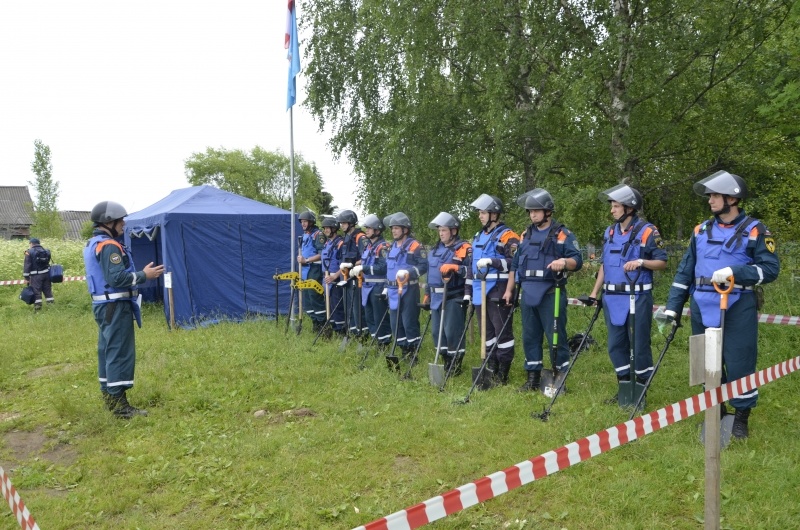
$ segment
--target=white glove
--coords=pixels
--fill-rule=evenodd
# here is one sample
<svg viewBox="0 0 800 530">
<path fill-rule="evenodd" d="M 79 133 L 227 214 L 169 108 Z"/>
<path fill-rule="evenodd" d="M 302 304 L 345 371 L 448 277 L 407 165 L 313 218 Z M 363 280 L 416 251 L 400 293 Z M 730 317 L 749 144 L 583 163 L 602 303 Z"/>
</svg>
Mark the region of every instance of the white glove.
<svg viewBox="0 0 800 530">
<path fill-rule="evenodd" d="M 489 268 L 490 267 L 492 263 L 492 259 L 490 258 L 482 258 L 478 260 L 477 265 L 477 269 L 481 270 L 485 270 Z"/>
<path fill-rule="evenodd" d="M 350 275 L 353 277 L 357 277 L 362 273 L 363 267 L 364 266 L 358 265 L 357 265 L 352 268 Z"/>
<path fill-rule="evenodd" d="M 409 272 L 406 270 L 402 269 L 397 271 L 396 276 L 396 280 L 399 282 L 405 282 L 408 278 Z"/>
<path fill-rule="evenodd" d="M 718 284 L 727 283 L 729 277 L 733 276 L 733 272 L 731 267 L 725 267 L 714 272 L 712 276 L 712 281 Z"/>
<path fill-rule="evenodd" d="M 386 287 L 385 286 L 381 292 L 381 296 L 383 297 L 386 297 L 388 294 L 388 288 Z"/>
<path fill-rule="evenodd" d="M 467 294 L 465 294 L 463 298 L 463 300 L 469 303 L 470 301 L 471 303 L 471 295 Z"/>
<path fill-rule="evenodd" d="M 677 316 L 677 314 L 675 311 L 669 310 L 665 310 L 663 313 L 665 317 L 666 317 L 672 320 L 675 320 Z"/>
<path fill-rule="evenodd" d="M 348 269 L 353 267 L 353 264 L 348 262 L 344 262 L 340 264 L 340 268 L 344 269 Z"/>
</svg>

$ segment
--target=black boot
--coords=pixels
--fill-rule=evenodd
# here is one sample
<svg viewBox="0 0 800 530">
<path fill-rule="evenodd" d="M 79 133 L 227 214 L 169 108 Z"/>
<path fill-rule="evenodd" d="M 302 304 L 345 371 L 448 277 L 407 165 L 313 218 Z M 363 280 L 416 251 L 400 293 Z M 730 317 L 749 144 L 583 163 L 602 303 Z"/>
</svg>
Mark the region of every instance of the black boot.
<svg viewBox="0 0 800 530">
<path fill-rule="evenodd" d="M 441 356 L 443 360 L 444 368 L 444 372 L 448 374 L 451 370 L 453 361 L 453 357 L 449 355 L 445 354 L 442 354 Z"/>
<path fill-rule="evenodd" d="M 113 410 L 115 405 L 114 400 L 113 402 L 112 397 L 107 391 L 103 390 L 101 393 L 103 401 L 106 407 L 109 411 Z"/>
<path fill-rule="evenodd" d="M 459 376 L 462 372 L 462 366 L 463 356 L 458 356 L 453 358 L 452 365 L 451 377 Z"/>
<path fill-rule="evenodd" d="M 117 417 L 123 419 L 130 419 L 137 415 L 146 416 L 148 415 L 147 410 L 139 409 L 130 405 L 127 399 L 125 390 L 120 395 L 110 395 L 109 401 L 113 414 Z"/>
<path fill-rule="evenodd" d="M 506 385 L 508 382 L 509 374 L 511 367 L 511 361 L 504 361 L 499 363 L 497 375 L 498 380 L 500 385 Z"/>
<path fill-rule="evenodd" d="M 538 391 L 541 383 L 541 371 L 527 371 L 527 380 L 518 390 L 521 392 Z"/>
<path fill-rule="evenodd" d="M 751 409 L 736 409 L 734 420 L 731 433 L 734 438 L 741 439 L 747 438 L 749 434 L 748 421 Z"/>
</svg>

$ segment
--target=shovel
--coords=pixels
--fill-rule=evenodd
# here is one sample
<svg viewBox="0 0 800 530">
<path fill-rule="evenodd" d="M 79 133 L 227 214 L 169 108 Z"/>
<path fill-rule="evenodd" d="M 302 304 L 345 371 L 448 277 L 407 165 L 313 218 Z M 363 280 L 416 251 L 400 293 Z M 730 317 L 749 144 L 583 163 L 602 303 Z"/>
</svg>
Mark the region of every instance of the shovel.
<svg viewBox="0 0 800 530">
<path fill-rule="evenodd" d="M 413 353 L 409 361 L 409 365 L 407 370 L 404 374 L 402 378 L 406 380 L 412 379 L 411 374 L 412 369 L 416 366 L 419 352 L 421 345 L 429 327 L 431 320 L 432 313 L 430 311 L 430 304 L 417 303 L 418 307 L 428 310 L 428 318 L 421 334 L 420 339 L 417 343 Z"/>
<path fill-rule="evenodd" d="M 475 313 L 474 305 L 472 305 L 469 316 L 467 319 L 465 326 L 457 346 L 456 349 L 456 354 L 457 356 L 465 339 L 467 330 L 469 327 L 473 317 Z M 452 362 L 439 389 L 440 392 L 443 392 L 448 379 L 453 375 L 452 373 L 456 364 L 458 357 L 454 357 Z"/>
<path fill-rule="evenodd" d="M 444 365 L 438 364 L 439 355 L 441 349 L 444 323 L 445 311 L 447 299 L 447 286 L 450 278 L 443 278 L 444 284 L 440 312 L 438 337 L 436 345 L 436 352 L 434 362 L 428 364 L 428 369 L 429 381 L 432 386 L 441 387 L 445 379 Z"/>
<path fill-rule="evenodd" d="M 623 408 L 632 406 L 637 402 L 644 392 L 645 386 L 636 381 L 635 360 L 635 329 L 636 312 L 635 308 L 636 302 L 636 283 L 641 273 L 641 268 L 639 268 L 634 275 L 630 275 L 626 270 L 625 275 L 628 280 L 630 289 L 628 327 L 628 331 L 630 347 L 629 362 L 629 381 L 619 381 L 618 386 L 618 405 Z"/>
<path fill-rule="evenodd" d="M 480 327 L 481 339 L 480 357 L 482 361 L 481 366 L 477 367 L 472 367 L 472 373 L 473 387 L 478 385 L 483 389 L 487 389 L 491 387 L 494 373 L 486 368 L 487 360 L 486 346 L 487 336 L 487 306 L 486 283 L 486 276 L 488 272 L 488 266 L 485 272 L 478 271 L 481 276 L 481 318 Z"/>
<path fill-rule="evenodd" d="M 733 290 L 734 284 L 734 279 L 732 275 L 728 279 L 728 285 L 727 289 L 723 289 L 719 284 L 713 283 L 714 288 L 720 295 L 720 323 L 722 347 L 724 347 L 724 339 L 725 317 L 728 304 L 728 294 Z M 726 414 L 720 420 L 720 434 L 719 436 L 721 449 L 725 449 L 731 441 L 734 418 L 734 414 Z M 705 446 L 705 430 L 706 422 L 704 421 L 701 428 L 700 436 L 700 440 Z M 719 404 L 724 407 L 724 403 Z"/>
<path fill-rule="evenodd" d="M 552 370 L 542 368 L 541 375 L 540 391 L 548 398 L 554 398 L 557 392 L 563 392 L 564 385 L 562 384 L 565 378 L 563 375 L 556 382 L 555 371 L 558 348 L 558 322 L 560 315 L 560 305 L 561 288 L 559 284 L 564 275 L 562 271 L 554 273 L 555 278 L 554 315 L 552 334 L 553 334 L 552 342 L 550 352 Z"/>
<path fill-rule="evenodd" d="M 357 319 L 356 317 L 359 338 L 357 348 L 357 354 L 362 354 L 367 347 L 364 343 L 362 315 L 363 314 L 362 299 L 363 273 L 360 273 L 356 278 L 356 286 L 354 289 L 353 299 L 353 304 L 357 312 Z"/>
<path fill-rule="evenodd" d="M 349 319 L 349 309 L 350 309 L 347 298 L 351 289 L 349 289 L 347 283 L 349 280 L 348 275 L 350 270 L 346 268 L 340 268 L 343 279 L 343 287 L 342 298 L 344 307 L 345 321 L 345 333 L 340 343 L 338 350 L 340 352 L 344 352 L 347 347 L 350 338 Z"/>
</svg>

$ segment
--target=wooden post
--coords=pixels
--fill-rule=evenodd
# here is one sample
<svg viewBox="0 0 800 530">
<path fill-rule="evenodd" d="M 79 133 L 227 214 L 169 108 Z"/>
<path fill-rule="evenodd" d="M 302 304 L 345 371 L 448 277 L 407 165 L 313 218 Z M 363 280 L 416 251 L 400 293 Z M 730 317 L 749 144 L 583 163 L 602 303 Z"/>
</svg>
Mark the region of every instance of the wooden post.
<svg viewBox="0 0 800 530">
<path fill-rule="evenodd" d="M 171 272 L 166 272 L 164 275 L 164 285 L 167 290 L 168 294 L 168 302 L 170 318 L 170 330 L 173 330 L 175 328 L 174 307 L 174 303 L 172 285 L 172 279 Z"/>
<path fill-rule="evenodd" d="M 720 530 L 720 515 L 721 499 L 720 488 L 721 476 L 720 455 L 721 451 L 720 442 L 720 411 L 719 404 L 705 410 L 705 504 L 704 529 L 709 530 Z M 722 354 L 722 328 L 706 328 L 705 333 L 705 387 L 706 391 L 718 388 L 721 382 Z"/>
</svg>

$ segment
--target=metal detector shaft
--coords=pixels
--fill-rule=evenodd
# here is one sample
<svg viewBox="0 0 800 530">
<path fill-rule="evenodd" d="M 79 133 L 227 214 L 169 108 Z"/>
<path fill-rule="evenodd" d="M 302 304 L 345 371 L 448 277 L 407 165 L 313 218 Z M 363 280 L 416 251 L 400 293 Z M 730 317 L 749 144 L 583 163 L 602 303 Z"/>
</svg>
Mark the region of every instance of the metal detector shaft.
<svg viewBox="0 0 800 530">
<path fill-rule="evenodd" d="M 415 348 L 407 370 L 403 376 L 404 379 L 410 379 L 410 375 L 411 371 L 415 365 L 418 357 L 418 353 L 424 337 L 429 327 L 431 319 L 432 314 L 429 310 L 428 319 Z"/>
<path fill-rule="evenodd" d="M 629 420 L 633 419 L 636 414 L 642 405 L 642 402 L 647 391 L 648 391 L 652 381 L 655 376 L 666 353 L 680 325 L 677 319 L 672 322 L 672 327 L 657 361 L 646 382 L 644 388 L 635 403 L 632 411 Z"/>
<path fill-rule="evenodd" d="M 365 349 L 365 351 L 360 363 L 359 364 L 359 369 L 363 369 L 368 358 L 370 352 L 374 346 L 377 340 L 378 333 L 389 311 L 387 305 L 387 308 L 383 315 L 369 344 Z"/>
<path fill-rule="evenodd" d="M 472 304 L 470 313 L 468 317 L 463 331 L 457 346 L 456 349 L 456 356 L 451 363 L 449 368 L 445 374 L 445 377 L 443 382 L 439 389 L 440 392 L 444 391 L 445 386 L 453 371 L 461 346 L 465 339 L 467 330 L 470 324 L 475 313 L 475 306 Z"/>
<path fill-rule="evenodd" d="M 565 373 L 550 402 L 543 412 L 540 415 L 532 414 L 534 417 L 538 416 L 542 421 L 546 421 L 549 418 L 550 412 L 562 390 L 565 385 L 566 380 L 570 373 L 574 365 L 581 353 L 595 322 L 597 319 L 602 309 L 602 301 L 600 297 L 596 301 L 596 307 L 587 329 L 582 338 L 574 358 L 570 362 Z"/>
<path fill-rule="evenodd" d="M 334 316 L 333 316 L 335 312 L 338 308 L 342 302 L 341 298 L 334 307 L 333 311 L 331 313 L 330 317 L 328 318 L 320 329 L 311 345 L 314 346 L 319 338 L 323 333 L 326 327 L 331 326 Z"/>
</svg>

